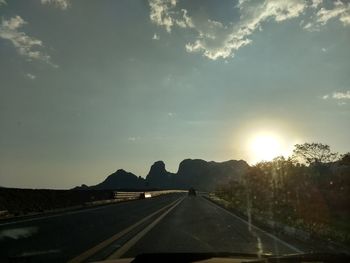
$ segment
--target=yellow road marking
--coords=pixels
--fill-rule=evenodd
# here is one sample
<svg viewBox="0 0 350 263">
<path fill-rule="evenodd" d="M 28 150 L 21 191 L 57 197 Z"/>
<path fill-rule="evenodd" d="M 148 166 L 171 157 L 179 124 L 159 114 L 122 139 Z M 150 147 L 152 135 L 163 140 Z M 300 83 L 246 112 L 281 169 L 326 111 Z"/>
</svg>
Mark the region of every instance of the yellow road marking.
<svg viewBox="0 0 350 263">
<path fill-rule="evenodd" d="M 109 255 L 108 259 L 117 259 L 121 257 L 123 255 L 134 245 L 146 234 L 155 226 L 171 211 L 178 205 L 183 201 L 184 197 L 181 199 L 176 201 L 179 201 L 172 206 L 155 220 L 145 228 L 137 234 L 127 242 L 110 256 Z"/>
<path fill-rule="evenodd" d="M 175 204 L 175 203 L 180 200 L 178 199 L 167 205 L 165 206 L 151 214 L 139 221 L 129 227 L 128 227 L 116 234 L 107 239 L 95 246 L 91 248 L 79 255 L 68 261 L 68 263 L 77 263 L 82 262 L 98 252 L 126 234 L 143 223 L 148 220 L 155 215 L 171 206 Z"/>
</svg>

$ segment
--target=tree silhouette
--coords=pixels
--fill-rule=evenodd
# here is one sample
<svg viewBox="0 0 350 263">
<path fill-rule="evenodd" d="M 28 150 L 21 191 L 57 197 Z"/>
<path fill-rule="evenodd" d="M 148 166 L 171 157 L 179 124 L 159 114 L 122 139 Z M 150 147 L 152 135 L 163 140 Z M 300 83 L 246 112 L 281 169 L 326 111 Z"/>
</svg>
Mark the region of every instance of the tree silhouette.
<svg viewBox="0 0 350 263">
<path fill-rule="evenodd" d="M 342 155 L 339 162 L 341 163 L 339 164 L 346 165 L 350 165 L 350 152 L 347 153 Z"/>
<path fill-rule="evenodd" d="M 330 146 L 325 144 L 319 143 L 306 143 L 302 144 L 296 144 L 293 153 L 294 156 L 310 165 L 310 164 L 323 163 L 328 163 L 334 161 L 338 158 L 338 153 L 334 153 L 330 151 Z"/>
</svg>

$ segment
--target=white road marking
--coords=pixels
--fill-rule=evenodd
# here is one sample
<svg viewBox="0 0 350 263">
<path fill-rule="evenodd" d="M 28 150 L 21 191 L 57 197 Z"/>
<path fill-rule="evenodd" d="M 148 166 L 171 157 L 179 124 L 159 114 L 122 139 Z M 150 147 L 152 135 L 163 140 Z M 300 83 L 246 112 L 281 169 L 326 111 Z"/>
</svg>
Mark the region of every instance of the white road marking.
<svg viewBox="0 0 350 263">
<path fill-rule="evenodd" d="M 106 208 L 108 206 L 110 207 L 114 205 L 120 204 L 122 203 L 112 203 L 114 204 L 102 205 L 97 207 L 87 208 L 82 208 L 78 210 L 62 212 L 58 212 L 58 214 L 43 216 L 38 215 L 38 217 L 36 217 L 25 219 L 21 219 L 16 221 L 12 221 L 4 223 L 0 223 L 0 227 L 3 226 L 17 224 L 35 221 L 52 218 L 64 216 L 69 215 L 76 214 L 93 211 Z"/>
<path fill-rule="evenodd" d="M 38 228 L 36 227 L 25 227 L 23 228 L 14 228 L 2 230 L 0 232 L 0 240 L 7 238 L 15 239 L 15 240 L 29 237 L 36 233 L 38 230 Z"/>
<path fill-rule="evenodd" d="M 130 226 L 100 243 L 84 252 L 81 254 L 68 261 L 68 263 L 77 263 L 85 261 L 87 259 L 106 247 L 115 241 L 134 229 L 160 212 L 168 208 L 173 206 L 180 199 L 176 199 L 176 200 L 167 205 L 164 206 L 153 213 L 145 217 L 141 220 Z"/>
<path fill-rule="evenodd" d="M 116 251 L 111 255 L 107 258 L 110 259 L 118 259 L 123 255 L 133 246 L 145 235 L 154 227 L 171 211 L 184 200 L 185 196 L 179 200 L 177 200 L 178 202 L 173 205 L 166 211 L 161 215 L 145 228 L 137 234 L 132 238 Z"/>
<path fill-rule="evenodd" d="M 242 218 L 229 211 L 214 203 L 205 198 L 201 197 L 201 198 L 205 199 L 208 203 L 215 207 L 220 209 L 226 213 L 230 215 L 244 223 L 248 226 L 250 225 L 253 228 L 259 231 L 273 239 L 279 242 L 290 249 L 298 253 L 304 253 L 303 251 L 290 244 L 271 234 L 252 224 L 251 224 Z"/>
</svg>

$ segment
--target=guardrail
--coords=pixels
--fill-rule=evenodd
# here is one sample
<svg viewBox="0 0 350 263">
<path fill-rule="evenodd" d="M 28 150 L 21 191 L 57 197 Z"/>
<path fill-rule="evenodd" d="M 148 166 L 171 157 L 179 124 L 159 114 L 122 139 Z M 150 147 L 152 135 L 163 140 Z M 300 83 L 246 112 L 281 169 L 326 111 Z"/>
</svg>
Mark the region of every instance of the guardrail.
<svg viewBox="0 0 350 263">
<path fill-rule="evenodd" d="M 113 192 L 112 199 L 95 201 L 85 203 L 86 206 L 100 205 L 105 204 L 120 202 L 125 201 L 143 199 L 150 198 L 166 194 L 177 193 L 184 193 L 188 191 L 180 190 L 164 190 L 162 191 L 139 191 L 135 192 L 115 191 Z"/>
<path fill-rule="evenodd" d="M 4 219 L 19 218 L 25 216 L 36 216 L 40 214 L 59 213 L 79 209 L 83 209 L 89 207 L 101 205 L 105 205 L 124 201 L 133 200 L 144 199 L 154 197 L 161 195 L 175 193 L 183 193 L 188 192 L 183 190 L 164 190 L 162 191 L 146 191 L 130 192 L 114 191 L 111 197 L 112 199 L 99 200 L 86 202 L 78 205 L 72 206 L 53 209 L 48 210 L 44 210 L 41 212 L 34 212 L 23 214 L 19 216 L 12 214 L 6 210 L 0 210 L 0 219 Z"/>
<path fill-rule="evenodd" d="M 125 192 L 115 191 L 117 192 L 113 192 L 113 199 L 118 201 L 118 200 L 122 201 L 124 200 L 128 200 L 141 199 L 144 194 L 145 196 L 145 192 Z"/>
<path fill-rule="evenodd" d="M 127 192 L 115 191 L 113 194 L 114 199 L 123 201 L 124 200 L 129 200 L 142 199 L 154 197 L 166 194 L 186 192 L 187 191 L 181 190 L 164 190 L 160 191 L 153 191 L 131 192 Z"/>
</svg>

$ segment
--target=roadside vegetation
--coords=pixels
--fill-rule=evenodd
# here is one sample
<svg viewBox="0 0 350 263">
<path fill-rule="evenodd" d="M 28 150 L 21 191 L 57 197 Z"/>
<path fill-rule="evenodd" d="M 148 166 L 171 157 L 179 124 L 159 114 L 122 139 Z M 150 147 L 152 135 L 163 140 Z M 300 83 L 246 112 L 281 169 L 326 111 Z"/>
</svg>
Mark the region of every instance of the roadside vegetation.
<svg viewBox="0 0 350 263">
<path fill-rule="evenodd" d="M 72 207 L 81 206 L 89 202 L 110 199 L 112 198 L 112 191 L 108 190 L 60 190 L 38 189 L 30 189 L 8 188 L 0 188 L 0 219 L 15 216 L 22 216 L 30 214 L 40 213 L 50 211 L 57 209 L 63 209 Z"/>
<path fill-rule="evenodd" d="M 261 162 L 250 168 L 248 173 L 239 181 L 232 181 L 228 184 L 219 186 L 216 191 L 217 196 L 227 201 L 230 207 L 254 219 L 277 222 L 306 231 L 314 237 L 335 241 L 350 245 L 350 214 L 349 210 L 350 192 L 350 153 L 340 155 L 331 151 L 328 145 L 317 143 L 296 144 L 291 158 L 278 157 L 268 162 Z"/>
</svg>

